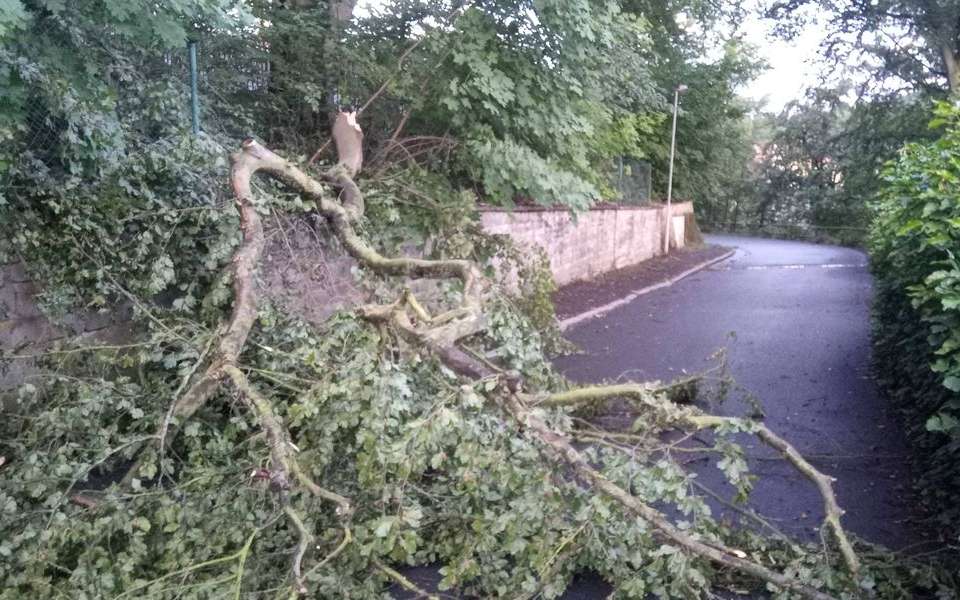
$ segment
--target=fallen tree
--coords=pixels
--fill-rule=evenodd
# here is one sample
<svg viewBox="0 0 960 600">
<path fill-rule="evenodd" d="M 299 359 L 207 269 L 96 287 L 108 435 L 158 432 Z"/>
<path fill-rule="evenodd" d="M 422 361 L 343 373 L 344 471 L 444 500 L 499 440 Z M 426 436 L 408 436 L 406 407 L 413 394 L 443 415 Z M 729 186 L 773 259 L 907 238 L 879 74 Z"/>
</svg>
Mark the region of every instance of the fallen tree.
<svg viewBox="0 0 960 600">
<path fill-rule="evenodd" d="M 126 429 L 124 440 L 92 460 L 65 463 L 73 481 L 43 501 L 51 510 L 49 534 L 12 537 L 0 550 L 17 555 L 1 597 L 75 585 L 79 589 L 113 589 L 107 596 L 204 594 L 221 588 L 247 594 L 379 596 L 384 580 L 431 598 L 396 567 L 403 564 L 441 563 L 442 585 L 485 596 L 559 596 L 574 572 L 587 567 L 601 572 L 625 597 L 687 597 L 707 593 L 715 580 L 738 581 L 737 587 L 762 584 L 778 596 L 826 599 L 869 594 L 880 574 L 866 570 L 844 528 L 830 480 L 761 422 L 714 416 L 672 401 L 672 392 L 689 384 L 636 383 L 575 389 L 519 358 L 540 350 L 484 352 L 514 335 L 513 312 L 498 309 L 504 297 L 473 260 L 384 256 L 359 233 L 367 207 L 355 178 L 362 165 L 362 135 L 352 115 L 339 114 L 334 129 L 334 144 L 344 160 L 315 177 L 250 139 L 232 157 L 231 186 L 243 236 L 231 262 L 232 308 L 226 323 L 199 336 L 203 342 L 170 398 L 155 397 L 156 430 L 130 437 L 152 423 L 100 417 L 101 427 Z M 255 274 L 265 240 L 253 184 L 255 175 L 266 174 L 311 200 L 343 248 L 371 273 L 401 289 L 393 298 L 361 307 L 318 336 L 312 328 L 286 319 L 258 301 Z M 664 442 L 661 433 L 672 430 L 756 435 L 818 486 L 833 543 L 819 549 L 736 534 L 717 523 L 670 452 L 679 444 Z M 643 432 L 583 431 L 570 415 L 615 399 L 631 402 Z M 32 445 L 25 442 L 11 460 L 24 491 L 11 496 L 15 508 L 28 502 Z M 120 485 L 84 483 L 98 468 L 125 469 Z M 410 291 L 416 279 L 437 280 L 442 293 L 426 302 Z M 64 414 L 48 410 L 21 419 L 41 432 Z M 97 562 L 108 555 L 121 567 L 114 571 Z M 169 345 L 169 326 L 151 315 Z M 895 597 L 905 588 L 889 584 L 886 597 Z M 124 380 L 98 382 L 112 392 Z M 107 405 L 143 413 L 120 400 Z M 276 555 L 286 555 L 286 567 L 278 573 Z M 72 441 L 53 455 L 78 451 Z M 76 394 L 66 378 L 59 393 Z M 66 512 L 69 499 L 79 512 Z"/>
<path fill-rule="evenodd" d="M 549 289 L 549 271 L 527 277 L 535 262 L 475 230 L 475 184 L 494 202 L 521 196 L 581 209 L 592 201 L 608 160 L 641 151 L 663 105 L 648 71 L 647 26 L 608 3 L 528 3 L 420 3 L 331 39 L 321 2 L 255 3 L 252 15 L 231 2 L 195 3 L 174 11 L 104 11 L 100 2 L 22 3 L 5 38 L 12 68 L 0 196 L 0 259 L 20 259 L 43 286 L 46 309 L 111 311 L 120 299 L 134 315 L 123 340 L 82 337 L 0 357 L 0 365 L 35 358 L 44 366 L 0 404 L 0 598 L 382 598 L 391 584 L 425 596 L 451 589 L 472 597 L 556 598 L 578 572 L 595 571 L 623 598 L 708 598 L 717 587 L 791 597 L 915 597 L 940 585 L 936 575 L 856 541 L 847 553 L 828 481 L 812 470 L 829 515 L 822 546 L 765 539 L 714 517 L 684 465 L 682 439 L 712 442 L 738 492 L 748 485 L 733 439 L 765 431 L 751 421 L 719 420 L 671 401 L 677 387 L 653 385 L 575 390 L 551 370 L 542 350 L 552 311 L 547 300 L 536 311 L 496 283 L 493 265 L 519 266 L 520 289 Z M 316 320 L 285 305 L 256 278 L 289 221 L 357 257 L 355 277 L 369 305 Z M 307 152 L 325 118 L 318 109 L 332 88 L 384 99 L 364 116 L 375 152 L 364 161 L 362 133 L 347 114 L 338 118 L 332 138 L 340 162 L 331 169 L 291 164 L 253 141 L 237 149 L 237 133 L 255 128 L 286 156 Z M 189 32 L 202 36 L 205 134 L 188 136 L 180 108 L 186 100 L 178 55 Z M 588 420 L 615 398 L 633 403 L 634 429 L 605 431 Z M 422 590 L 406 567 L 433 565 L 440 579 L 437 592 Z M 726 110 L 726 97 L 700 106 L 703 116 Z M 767 437 L 801 469 L 808 465 L 775 437 Z M 406 257 L 414 241 L 425 240 L 423 259 Z M 328 262 L 316 254 L 296 257 L 299 266 Z M 346 53 L 328 51 L 338 39 Z M 662 435 L 680 429 L 680 442 Z"/>
<path fill-rule="evenodd" d="M 263 244 L 262 228 L 254 210 L 250 182 L 252 176 L 261 171 L 289 184 L 314 200 L 320 213 L 329 220 L 338 239 L 353 257 L 378 273 L 411 277 L 454 277 L 463 285 L 461 305 L 432 317 L 408 290 L 391 304 L 361 307 L 362 318 L 395 328 L 409 343 L 433 352 L 447 367 L 465 379 L 494 379 L 489 399 L 542 446 L 545 457 L 573 471 L 588 487 L 613 499 L 627 511 L 646 521 L 663 541 L 728 568 L 738 570 L 775 586 L 817 600 L 824 600 L 834 597 L 775 571 L 718 542 L 705 541 L 673 525 L 665 515 L 600 474 L 572 444 L 567 436 L 551 427 L 534 407 L 521 379 L 471 357 L 457 347 L 457 342 L 483 330 L 483 282 L 478 268 L 467 261 L 384 257 L 366 243 L 352 227 L 363 215 L 363 196 L 353 179 L 362 164 L 361 138 L 354 114 L 340 113 L 334 126 L 334 142 L 343 161 L 322 177 L 341 191 L 339 200 L 330 194 L 321 183 L 251 139 L 244 142 L 242 149 L 233 156 L 232 182 L 244 234 L 243 244 L 233 258 L 235 299 L 233 313 L 208 368 L 174 404 L 170 414 L 180 422 L 191 417 L 211 395 L 211 388 L 226 376 L 258 418 L 268 437 L 271 454 L 270 485 L 285 495 L 294 484 L 338 505 L 338 512 L 347 521 L 352 510 L 348 499 L 323 489 L 305 475 L 291 452 L 289 437 L 268 400 L 255 391 L 236 362 L 256 314 L 252 275 Z M 576 390 L 549 396 L 539 405 L 550 406 L 591 403 L 624 396 L 640 398 L 645 406 L 672 420 L 675 425 L 696 429 L 733 425 L 743 426 L 780 451 L 819 487 L 826 506 L 827 521 L 854 580 L 859 575 L 860 563 L 840 523 L 841 513 L 828 478 L 803 459 L 795 449 L 761 424 L 743 424 L 734 419 L 701 415 L 693 410 L 666 406 L 667 399 L 652 392 L 648 386 L 618 386 Z M 294 588 L 300 593 L 308 593 L 302 575 L 302 560 L 314 537 L 303 526 L 301 517 L 287 504 L 284 509 L 301 539 L 293 558 Z M 156 436 L 162 445 L 167 436 L 166 424 Z M 344 540 L 349 539 L 349 525 L 345 525 Z"/>
</svg>

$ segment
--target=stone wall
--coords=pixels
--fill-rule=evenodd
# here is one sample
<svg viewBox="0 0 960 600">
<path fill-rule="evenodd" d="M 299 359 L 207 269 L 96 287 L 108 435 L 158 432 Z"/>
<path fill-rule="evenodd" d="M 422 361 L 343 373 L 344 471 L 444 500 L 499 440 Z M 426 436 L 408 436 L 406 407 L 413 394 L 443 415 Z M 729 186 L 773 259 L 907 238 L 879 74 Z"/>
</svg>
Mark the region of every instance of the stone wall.
<svg viewBox="0 0 960 600">
<path fill-rule="evenodd" d="M 19 385 L 37 371 L 33 359 L 25 358 L 48 350 L 54 342 L 68 337 L 75 338 L 79 336 L 98 343 L 111 343 L 126 338 L 126 325 L 130 317 L 129 306 L 118 307 L 112 311 L 98 312 L 87 311 L 82 313 L 66 315 L 60 322 L 54 323 L 39 310 L 36 296 L 38 289 L 20 262 L 0 264 L 0 356 L 6 356 L 7 360 L 0 359 L 0 391 Z"/>
<path fill-rule="evenodd" d="M 598 207 L 574 217 L 568 211 L 536 208 L 517 208 L 513 210 L 485 209 L 480 213 L 484 229 L 490 233 L 506 234 L 522 245 L 534 244 L 543 248 L 549 257 L 555 280 L 560 285 L 583 279 L 588 279 L 612 270 L 629 266 L 662 254 L 666 212 L 666 206 L 634 207 Z M 685 246 L 685 226 L 687 215 L 693 215 L 692 203 L 684 202 L 672 205 L 673 236 L 671 247 Z"/>
<path fill-rule="evenodd" d="M 324 221 L 312 215 L 279 219 L 266 227 L 267 244 L 262 257 L 258 280 L 262 294 L 281 310 L 315 323 L 321 323 L 337 310 L 346 309 L 370 299 L 355 281 L 356 262 L 342 251 Z M 59 340 L 87 340 L 91 343 L 106 344 L 127 342 L 132 335 L 130 328 L 131 311 L 128 305 L 120 303 L 103 312 L 81 311 L 67 314 L 54 323 L 40 311 L 37 295 L 39 288 L 19 261 L 6 264 L 0 262 L 0 392 L 18 386 L 38 372 L 33 356 L 49 351 Z"/>
<path fill-rule="evenodd" d="M 596 208 L 573 219 L 567 211 L 527 209 L 482 211 L 482 223 L 487 231 L 509 235 L 522 244 L 539 244 L 547 251 L 558 283 L 563 284 L 634 264 L 662 253 L 665 211 L 662 207 Z M 370 291 L 362 288 L 355 276 L 356 263 L 335 244 L 324 222 L 308 217 L 287 219 L 269 232 L 260 275 L 264 295 L 282 310 L 312 322 L 322 322 L 333 312 L 370 300 Z M 38 288 L 20 263 L 0 264 L 0 392 L 20 384 L 37 372 L 34 361 L 23 357 L 45 352 L 60 339 L 80 337 L 94 343 L 121 343 L 130 337 L 128 306 L 116 306 L 112 311 L 71 314 L 54 324 L 38 309 L 36 296 Z M 674 205 L 674 246 L 684 246 L 684 218 L 693 216 L 690 202 Z M 420 299 L 429 305 L 435 292 L 430 281 L 423 281 L 415 291 Z"/>
</svg>

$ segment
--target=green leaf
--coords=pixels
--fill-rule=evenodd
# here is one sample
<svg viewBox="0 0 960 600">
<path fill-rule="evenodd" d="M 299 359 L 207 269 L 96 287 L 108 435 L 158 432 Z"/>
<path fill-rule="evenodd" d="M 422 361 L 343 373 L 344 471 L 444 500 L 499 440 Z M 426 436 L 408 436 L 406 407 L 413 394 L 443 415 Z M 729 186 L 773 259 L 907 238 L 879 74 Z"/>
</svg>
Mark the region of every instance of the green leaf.
<svg viewBox="0 0 960 600">
<path fill-rule="evenodd" d="M 21 0 L 3 0 L 0 4 L 0 38 L 2 38 L 24 25 L 29 17 Z"/>
<path fill-rule="evenodd" d="M 945 378 L 944 377 L 943 386 L 952 391 L 956 392 L 960 392 L 960 377 L 951 375 Z"/>
<path fill-rule="evenodd" d="M 940 413 L 929 418 L 926 423 L 926 430 L 933 432 L 947 432 L 960 426 L 960 420 L 946 413 Z"/>
<path fill-rule="evenodd" d="M 132 524 L 134 527 L 144 532 L 149 532 L 151 528 L 151 522 L 145 517 L 141 516 L 133 519 Z"/>
<path fill-rule="evenodd" d="M 379 538 L 384 538 L 388 536 L 397 518 L 389 515 L 384 517 L 380 518 L 374 530 L 374 535 Z"/>
</svg>

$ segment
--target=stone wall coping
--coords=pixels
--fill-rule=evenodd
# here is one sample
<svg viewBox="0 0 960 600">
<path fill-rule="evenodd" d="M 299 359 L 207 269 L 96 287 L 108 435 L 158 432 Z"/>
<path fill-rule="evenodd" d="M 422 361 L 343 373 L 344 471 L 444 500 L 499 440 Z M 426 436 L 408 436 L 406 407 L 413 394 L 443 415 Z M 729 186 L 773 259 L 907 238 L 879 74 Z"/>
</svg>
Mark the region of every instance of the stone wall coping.
<svg viewBox="0 0 960 600">
<path fill-rule="evenodd" d="M 541 206 L 516 206 L 512 208 L 481 204 L 477 206 L 478 212 L 487 213 L 570 213 L 570 209 Z M 664 208 L 664 204 L 630 205 L 602 204 L 588 209 L 583 213 L 607 211 L 658 211 Z M 679 201 L 673 203 L 671 212 L 675 213 L 679 210 L 684 212 L 692 211 L 692 201 Z"/>
</svg>

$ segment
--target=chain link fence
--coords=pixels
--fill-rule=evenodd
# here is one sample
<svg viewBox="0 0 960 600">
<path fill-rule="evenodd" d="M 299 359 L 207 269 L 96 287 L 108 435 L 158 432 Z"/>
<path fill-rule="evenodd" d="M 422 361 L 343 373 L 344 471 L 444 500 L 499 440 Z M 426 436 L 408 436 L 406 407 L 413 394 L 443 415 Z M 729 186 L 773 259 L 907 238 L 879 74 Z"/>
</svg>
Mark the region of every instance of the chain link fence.
<svg viewBox="0 0 960 600">
<path fill-rule="evenodd" d="M 124 119 L 124 113 L 135 114 L 151 103 L 155 111 L 166 110 L 168 114 L 155 120 L 169 123 L 171 128 L 188 131 L 196 118 L 200 130 L 215 137 L 244 137 L 253 133 L 252 113 L 266 96 L 271 82 L 271 64 L 266 49 L 255 39 L 212 36 L 160 54 L 145 52 L 138 56 L 131 52 L 116 60 L 98 80 L 98 84 L 106 84 L 110 92 L 100 95 L 100 106 L 95 106 L 88 100 L 72 114 L 69 110 L 70 99 L 61 90 L 48 88 L 43 79 L 30 82 L 31 68 L 29 57 L 22 58 L 18 66 L 27 82 L 19 102 L 21 127 L 17 135 L 17 145 L 34 159 L 53 168 L 62 160 L 61 147 L 66 143 L 74 144 L 86 137 L 95 146 L 97 138 L 114 133 L 106 115 L 115 110 L 114 118 Z M 142 140 L 137 140 L 137 124 L 124 130 L 127 144 L 154 139 L 164 134 L 144 124 L 139 128 Z M 48 26 L 51 40 L 63 35 L 60 25 L 52 22 Z M 71 117 L 83 111 L 86 122 L 71 122 Z M 191 69 L 191 45 L 195 48 L 195 70 Z M 103 115 L 102 122 L 98 121 L 97 112 Z M 92 97 L 86 89 L 86 98 Z"/>
<path fill-rule="evenodd" d="M 651 202 L 652 192 L 652 168 L 650 163 L 632 158 L 620 157 L 617 161 L 611 179 L 612 186 L 617 192 L 620 205 L 644 205 Z"/>
<path fill-rule="evenodd" d="M 192 130 L 195 122 L 200 132 L 222 141 L 254 136 L 271 145 L 306 153 L 323 145 L 316 132 L 325 130 L 330 108 L 340 100 L 336 92 L 351 76 L 333 70 L 322 77 L 328 84 L 303 84 L 291 90 L 293 75 L 306 66 L 276 48 L 271 49 L 257 36 L 202 35 L 182 47 L 159 54 L 147 51 L 127 53 L 113 61 L 99 80 L 108 85 L 115 107 L 101 106 L 103 123 L 91 122 L 80 127 L 70 122 L 61 97 L 45 98 L 42 86 L 26 87 L 34 97 L 22 103 L 25 113 L 17 145 L 33 161 L 65 176 L 69 167 L 63 149 L 88 136 L 93 138 L 116 127 L 115 122 L 135 123 L 124 129 L 125 142 L 115 145 L 128 149 Z M 611 165 L 606 178 L 620 205 L 641 206 L 652 202 L 652 168 L 649 162 L 621 156 Z M 141 115 L 150 104 L 166 111 L 161 131 L 156 124 L 140 124 L 130 115 Z M 64 35 L 63 24 L 50 20 L 45 32 L 40 24 L 40 33 L 54 45 Z M 95 119 L 97 110 L 85 105 L 81 108 Z M 366 142 L 373 144 L 382 141 L 370 136 Z M 116 111 L 111 126 L 107 113 Z M 195 62 L 191 64 L 191 45 Z M 103 48 L 109 53 L 109 42 Z"/>
</svg>

